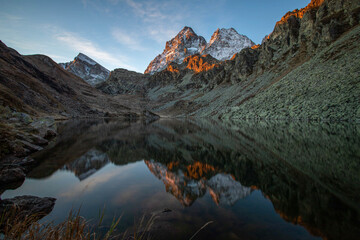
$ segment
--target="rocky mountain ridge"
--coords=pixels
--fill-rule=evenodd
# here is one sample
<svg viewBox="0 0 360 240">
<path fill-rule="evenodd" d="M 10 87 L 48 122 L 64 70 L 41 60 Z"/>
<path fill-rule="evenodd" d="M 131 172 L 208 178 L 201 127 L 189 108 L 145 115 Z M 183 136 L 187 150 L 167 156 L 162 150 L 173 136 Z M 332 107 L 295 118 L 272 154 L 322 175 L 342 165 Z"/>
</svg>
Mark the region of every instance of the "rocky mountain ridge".
<svg viewBox="0 0 360 240">
<path fill-rule="evenodd" d="M 89 57 L 82 53 L 79 53 L 74 59 L 73 61 L 65 63 L 60 63 L 58 64 L 66 70 L 80 77 L 93 86 L 100 83 L 104 81 L 109 77 L 110 71 L 104 67 L 99 64 L 95 61 Z"/>
<path fill-rule="evenodd" d="M 151 75 L 139 82 L 139 86 L 132 86 L 132 89 L 140 88 L 144 89 L 145 94 L 152 106 L 152 110 L 163 116 L 177 116 L 210 117 L 226 119 L 246 118 L 255 119 L 293 119 L 335 121 L 343 120 L 350 121 L 360 121 L 360 110 L 357 97 L 360 93 L 360 66 L 352 60 L 360 58 L 360 48 L 356 44 L 356 40 L 360 35 L 359 21 L 360 17 L 360 3 L 352 0 L 345 0 L 340 4 L 334 0 L 313 0 L 306 7 L 289 12 L 275 24 L 274 30 L 263 40 L 262 44 L 243 49 L 229 60 L 225 61 L 218 61 L 213 58 L 203 56 L 199 53 L 187 56 L 180 63 L 174 62 L 168 63 L 164 69 Z"/>
<path fill-rule="evenodd" d="M 357 98 L 360 94 L 359 67 L 352 59 L 358 59 L 360 55 L 360 48 L 355 43 L 360 34 L 359 20 L 360 16 L 360 5 L 359 1 L 345 0 L 340 3 L 334 0 L 312 0 L 309 5 L 302 9 L 289 12 L 275 25 L 273 32 L 266 37 L 261 45 L 246 48 L 234 55 L 232 59 L 224 62 L 219 62 L 214 68 L 203 71 L 191 71 L 180 64 L 172 63 L 165 69 L 152 75 L 149 79 L 147 85 L 147 95 L 150 100 L 157 103 L 153 110 L 164 116 L 180 116 L 211 117 L 227 119 L 231 118 L 272 119 L 295 119 L 335 121 L 341 120 L 354 121 L 360 120 L 360 111 Z M 202 65 L 207 61 L 197 62 Z"/>
<path fill-rule="evenodd" d="M 64 118 L 94 116 L 112 116 L 137 118 L 143 116 L 141 99 L 135 99 L 130 96 L 118 96 L 114 97 L 104 94 L 88 84 L 81 78 L 65 70 L 58 64 L 48 57 L 43 55 L 30 55 L 24 56 L 0 42 L 0 104 L 8 107 L 19 112 L 23 112 L 35 116 L 51 116 L 59 119 Z"/>
<path fill-rule="evenodd" d="M 113 95 L 120 94 L 137 94 L 144 95 L 146 90 L 144 83 L 146 83 L 148 76 L 137 72 L 127 70 L 125 69 L 119 68 L 110 72 L 109 76 L 107 80 L 96 85 L 95 87 L 104 93 Z"/>
<path fill-rule="evenodd" d="M 164 51 L 155 58 L 148 66 L 144 73 L 153 74 L 164 69 L 172 62 L 179 64 L 187 57 L 196 54 L 200 54 L 205 55 L 209 54 L 216 59 L 221 61 L 230 59 L 237 52 L 246 47 L 252 47 L 254 44 L 249 38 L 244 35 L 240 35 L 234 28 L 226 29 L 217 29 L 212 36 L 209 43 L 206 42 L 205 38 L 196 34 L 192 28 L 185 26 L 174 38 L 167 42 Z"/>
</svg>

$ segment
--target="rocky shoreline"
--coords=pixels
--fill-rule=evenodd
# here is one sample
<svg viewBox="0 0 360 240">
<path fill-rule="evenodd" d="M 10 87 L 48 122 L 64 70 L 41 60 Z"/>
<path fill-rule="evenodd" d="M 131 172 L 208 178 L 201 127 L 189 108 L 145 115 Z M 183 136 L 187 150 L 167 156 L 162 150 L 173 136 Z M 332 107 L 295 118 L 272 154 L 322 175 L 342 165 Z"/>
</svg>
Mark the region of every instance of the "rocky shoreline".
<svg viewBox="0 0 360 240">
<path fill-rule="evenodd" d="M 29 216 L 36 216 L 35 220 L 40 219 L 51 212 L 55 204 L 56 199 L 52 198 L 42 198 L 34 196 L 19 196 L 9 199 L 1 199 L 1 195 L 5 190 L 19 188 L 23 183 L 26 176 L 37 163 L 34 160 L 30 155 L 35 152 L 42 150 L 46 146 L 53 141 L 57 134 L 57 129 L 55 120 L 51 117 L 43 118 L 34 118 L 25 113 L 17 112 L 8 107 L 0 109 L 0 130 L 1 136 L 6 136 L 0 140 L 0 215 L 11 221 L 9 214 L 16 217 L 13 221 L 22 221 Z M 4 222 L 0 222 L 0 232 L 5 227 Z"/>
<path fill-rule="evenodd" d="M 6 137 L 1 140 L 0 157 L 0 194 L 7 189 L 13 189 L 22 184 L 26 175 L 36 163 L 34 161 L 30 156 L 33 153 L 41 150 L 51 142 L 57 135 L 56 128 L 56 123 L 54 119 L 50 117 L 44 118 L 32 118 L 29 114 L 13 111 L 8 107 L 1 110 L 1 123 L 0 127 L 1 135 Z"/>
</svg>

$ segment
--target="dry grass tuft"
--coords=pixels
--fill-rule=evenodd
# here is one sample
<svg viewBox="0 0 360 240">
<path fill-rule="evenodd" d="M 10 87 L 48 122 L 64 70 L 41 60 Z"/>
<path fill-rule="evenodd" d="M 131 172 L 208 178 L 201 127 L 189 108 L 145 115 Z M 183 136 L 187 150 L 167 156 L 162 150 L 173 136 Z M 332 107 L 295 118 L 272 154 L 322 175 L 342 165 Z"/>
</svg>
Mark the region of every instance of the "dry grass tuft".
<svg viewBox="0 0 360 240">
<path fill-rule="evenodd" d="M 19 215 L 17 210 L 14 208 L 4 212 L 0 218 L 0 239 L 9 240 L 16 240 L 20 239 L 31 240 L 80 240 L 95 240 L 128 239 L 141 240 L 150 239 L 149 232 L 156 218 L 154 215 L 147 221 L 145 221 L 145 217 L 142 218 L 139 224 L 135 229 L 134 233 L 129 235 L 127 232 L 115 235 L 117 227 L 121 219 L 121 216 L 117 218 L 115 216 L 106 233 L 101 231 L 103 218 L 104 218 L 104 210 L 99 212 L 99 216 L 98 223 L 95 225 L 90 223 L 90 222 L 80 215 L 80 210 L 75 212 L 71 210 L 67 219 L 58 224 L 50 223 L 40 223 L 37 221 L 45 215 L 41 214 L 35 214 L 27 216 L 23 216 Z"/>
</svg>

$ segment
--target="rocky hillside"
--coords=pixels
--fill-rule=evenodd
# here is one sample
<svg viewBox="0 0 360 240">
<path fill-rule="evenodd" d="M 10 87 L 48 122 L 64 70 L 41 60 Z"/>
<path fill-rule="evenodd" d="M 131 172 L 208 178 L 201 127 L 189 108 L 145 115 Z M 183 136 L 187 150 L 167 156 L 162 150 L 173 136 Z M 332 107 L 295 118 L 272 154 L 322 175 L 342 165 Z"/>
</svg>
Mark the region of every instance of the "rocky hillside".
<svg viewBox="0 0 360 240">
<path fill-rule="evenodd" d="M 359 97 L 360 93 L 360 66 L 354 59 L 360 59 L 360 47 L 357 40 L 360 36 L 360 1 L 346 0 L 341 2 L 334 0 L 314 0 L 305 8 L 287 13 L 281 20 L 277 22 L 273 31 L 260 45 L 244 49 L 229 61 L 221 62 L 214 68 L 203 71 L 193 71 L 174 65 L 154 74 L 149 80 L 147 95 L 151 101 L 158 103 L 153 109 L 164 116 L 186 116 L 227 118 L 298 119 L 329 120 L 342 120 L 355 121 L 360 119 Z"/>
<path fill-rule="evenodd" d="M 14 110 L 36 116 L 52 116 L 59 118 L 111 115 L 116 116 L 140 116 L 142 111 L 140 100 L 134 100 L 133 97 L 123 96 L 112 97 L 108 95 L 103 94 L 85 82 L 84 80 L 65 70 L 56 63 L 49 57 L 42 55 L 36 55 L 24 56 L 0 42 L 0 105 L 9 107 Z"/>
<path fill-rule="evenodd" d="M 95 85 L 104 81 L 109 77 L 110 71 L 99 64 L 92 59 L 85 55 L 86 54 L 79 53 L 74 59 L 73 61 L 65 63 L 60 63 L 59 65 L 63 67 L 66 70 L 80 77 L 90 84 L 91 85 Z"/>
<path fill-rule="evenodd" d="M 96 88 L 105 93 L 113 95 L 120 94 L 139 94 L 144 95 L 145 91 L 145 84 L 147 80 L 148 76 L 143 74 L 128 70 L 119 68 L 112 71 L 111 72 L 107 80 L 97 85 L 96 84 Z"/>
<path fill-rule="evenodd" d="M 221 61 L 225 60 L 229 60 L 233 55 L 239 52 L 244 48 L 251 47 L 255 45 L 253 41 L 244 35 L 240 35 L 234 28 L 224 29 L 226 28 L 216 29 L 211 38 L 210 41 L 207 45 L 201 52 L 201 54 L 209 54 L 213 57 Z"/>
</svg>

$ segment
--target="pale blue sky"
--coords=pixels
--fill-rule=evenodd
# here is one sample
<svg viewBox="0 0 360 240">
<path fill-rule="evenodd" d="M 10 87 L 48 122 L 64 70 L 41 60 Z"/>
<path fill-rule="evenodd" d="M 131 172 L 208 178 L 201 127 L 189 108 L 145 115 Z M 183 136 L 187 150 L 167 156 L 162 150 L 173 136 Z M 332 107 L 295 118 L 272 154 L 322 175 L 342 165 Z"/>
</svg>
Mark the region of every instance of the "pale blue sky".
<svg viewBox="0 0 360 240">
<path fill-rule="evenodd" d="M 197 34 L 203 36 L 208 42 L 213 32 L 218 28 L 234 28 L 241 34 L 245 34 L 256 43 L 260 43 L 263 37 L 273 31 L 276 22 L 287 12 L 306 6 L 311 0 L 239 0 L 235 1 L 227 0 L 157 0 L 64 0 L 60 1 L 50 0 L 0 0 L 0 40 L 10 47 L 14 48 L 22 54 L 34 54 L 41 53 L 49 56 L 57 62 L 64 62 L 72 60 L 79 52 L 86 54 L 110 70 L 121 67 L 140 72 L 144 71 L 151 60 L 164 49 L 166 41 L 171 39 L 185 26 L 191 26 Z"/>
</svg>

